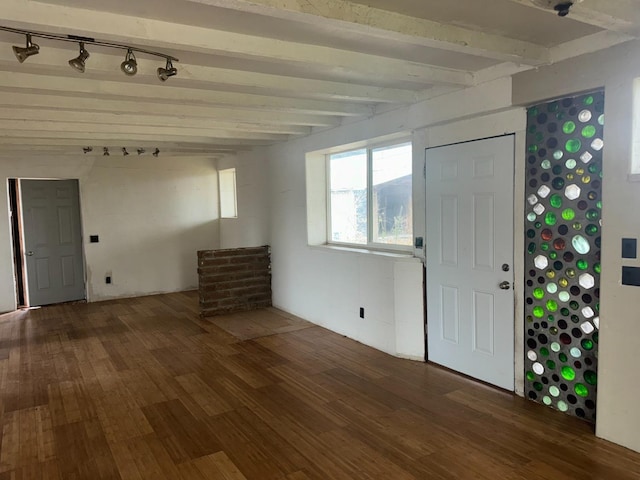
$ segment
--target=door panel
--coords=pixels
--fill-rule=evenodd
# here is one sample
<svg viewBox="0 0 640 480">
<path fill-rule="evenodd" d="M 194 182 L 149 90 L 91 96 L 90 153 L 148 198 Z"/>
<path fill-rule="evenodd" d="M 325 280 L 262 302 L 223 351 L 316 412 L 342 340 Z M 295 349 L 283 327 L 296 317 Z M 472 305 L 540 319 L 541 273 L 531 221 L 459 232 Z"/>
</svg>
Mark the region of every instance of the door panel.
<svg viewBox="0 0 640 480">
<path fill-rule="evenodd" d="M 454 344 L 458 344 L 459 338 L 459 316 L 458 307 L 459 303 L 458 298 L 458 289 L 454 287 L 441 286 L 441 308 L 442 330 L 442 338 Z"/>
<path fill-rule="evenodd" d="M 489 355 L 494 355 L 494 333 L 495 329 L 494 302 L 494 294 L 475 291 L 473 293 L 473 308 L 474 330 L 474 350 L 478 352 L 485 353 Z"/>
<path fill-rule="evenodd" d="M 513 272 L 513 177 L 514 141 L 512 135 L 427 150 L 426 211 L 428 346 L 429 360 L 487 382 L 510 390 L 514 389 L 514 317 Z M 500 290 L 499 283 L 507 281 L 510 290 Z M 502 264 L 510 265 L 509 272 L 502 271 Z"/>
<path fill-rule="evenodd" d="M 24 252 L 26 260 L 26 278 L 29 306 L 43 305 L 85 299 L 85 292 L 78 186 L 77 180 L 20 180 L 20 186 L 22 205 L 22 215 L 24 238 Z"/>
<path fill-rule="evenodd" d="M 474 269 L 479 270 L 494 271 L 494 246 L 495 242 L 494 235 L 494 195 L 490 193 L 474 195 L 473 200 L 474 207 L 473 211 L 474 215 L 473 221 L 474 229 L 473 241 L 474 249 Z"/>
<path fill-rule="evenodd" d="M 441 230 L 440 255 L 442 265 L 457 266 L 458 262 L 458 200 L 456 196 L 443 196 L 441 199 L 440 232 Z"/>
<path fill-rule="evenodd" d="M 50 279 L 49 258 L 36 258 L 36 283 L 38 290 L 45 290 L 50 288 Z"/>
<path fill-rule="evenodd" d="M 73 243 L 73 235 L 72 216 L 72 212 L 70 207 L 59 207 L 57 212 L 58 214 L 59 243 L 61 245 L 69 245 Z"/>
<path fill-rule="evenodd" d="M 66 287 L 74 286 L 75 282 L 75 262 L 73 256 L 66 256 L 61 258 L 62 274 L 62 285 Z"/>
</svg>

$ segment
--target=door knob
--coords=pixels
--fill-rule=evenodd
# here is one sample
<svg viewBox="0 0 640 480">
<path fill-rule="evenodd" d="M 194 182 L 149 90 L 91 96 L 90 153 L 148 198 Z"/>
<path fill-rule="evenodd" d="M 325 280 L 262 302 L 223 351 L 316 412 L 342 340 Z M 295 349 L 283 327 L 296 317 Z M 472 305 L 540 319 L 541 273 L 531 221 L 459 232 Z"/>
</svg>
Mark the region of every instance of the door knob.
<svg viewBox="0 0 640 480">
<path fill-rule="evenodd" d="M 503 290 L 509 290 L 510 288 L 510 282 L 506 281 L 504 281 L 499 284 L 499 288 Z"/>
<path fill-rule="evenodd" d="M 33 256 L 34 254 L 34 252 L 33 251 L 29 251 L 25 254 L 28 256 Z"/>
</svg>

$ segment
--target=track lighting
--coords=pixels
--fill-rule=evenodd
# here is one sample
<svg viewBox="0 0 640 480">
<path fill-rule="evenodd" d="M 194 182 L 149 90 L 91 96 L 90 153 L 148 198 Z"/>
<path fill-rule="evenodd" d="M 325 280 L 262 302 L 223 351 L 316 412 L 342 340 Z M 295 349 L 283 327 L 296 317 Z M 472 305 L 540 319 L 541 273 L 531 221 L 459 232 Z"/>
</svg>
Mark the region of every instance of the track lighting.
<svg viewBox="0 0 640 480">
<path fill-rule="evenodd" d="M 121 64 L 121 69 L 126 75 L 131 76 L 135 75 L 137 72 L 137 62 L 132 50 L 128 49 L 125 59 Z"/>
<path fill-rule="evenodd" d="M 157 74 L 158 78 L 162 81 L 166 81 L 169 77 L 177 75 L 177 69 L 173 66 L 171 58 L 167 58 L 165 68 L 161 67 L 157 69 Z"/>
<path fill-rule="evenodd" d="M 83 153 L 86 154 L 90 153 L 94 151 L 94 147 L 90 146 L 87 146 L 82 148 Z M 148 152 L 144 147 L 140 147 L 136 149 L 137 155 L 142 155 Z M 127 147 L 120 147 L 123 156 L 128 156 L 132 153 L 128 151 Z M 102 147 L 103 156 L 110 156 L 110 152 L 109 147 Z M 158 157 L 160 153 L 160 149 L 156 147 L 151 153 L 154 157 Z"/>
<path fill-rule="evenodd" d="M 31 34 L 26 34 L 26 47 L 13 46 L 13 51 L 16 57 L 21 64 L 29 57 L 35 55 L 39 53 L 39 45 L 32 42 Z"/>
<path fill-rule="evenodd" d="M 89 52 L 84 48 L 84 42 L 80 42 L 79 45 L 80 52 L 78 56 L 68 62 L 71 67 L 77 70 L 82 73 L 86 72 L 85 71 L 85 62 L 90 56 Z"/>
<path fill-rule="evenodd" d="M 26 36 L 26 47 L 13 46 L 14 53 L 19 62 L 22 63 L 30 56 L 38 54 L 40 49 L 39 45 L 32 42 L 32 37 L 44 38 L 50 40 L 77 43 L 79 46 L 80 52 L 78 56 L 68 62 L 71 67 L 80 72 L 84 73 L 86 60 L 91 56 L 85 48 L 85 44 L 118 49 L 126 50 L 125 58 L 120 67 L 122 71 L 128 76 L 132 76 L 136 74 L 138 69 L 137 60 L 134 53 L 135 52 L 161 58 L 166 60 L 166 66 L 157 69 L 157 74 L 160 80 L 164 82 L 170 77 L 177 75 L 177 69 L 173 66 L 173 62 L 179 62 L 177 58 L 163 53 L 111 42 L 100 41 L 90 37 L 79 36 L 75 35 L 63 35 L 50 33 L 29 31 L 0 25 L 0 31 L 5 31 Z"/>
</svg>

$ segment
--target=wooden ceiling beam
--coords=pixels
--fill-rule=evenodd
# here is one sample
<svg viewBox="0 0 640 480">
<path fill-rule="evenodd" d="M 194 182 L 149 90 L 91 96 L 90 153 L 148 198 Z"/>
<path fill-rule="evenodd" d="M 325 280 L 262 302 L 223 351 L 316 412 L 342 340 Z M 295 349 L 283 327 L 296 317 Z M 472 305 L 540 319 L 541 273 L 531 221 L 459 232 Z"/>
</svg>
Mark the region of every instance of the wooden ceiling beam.
<svg viewBox="0 0 640 480">
<path fill-rule="evenodd" d="M 185 143 L 181 141 L 169 142 L 161 140 L 132 140 L 128 138 L 120 138 L 116 137 L 105 140 L 104 139 L 68 138 L 63 137 L 27 139 L 23 137 L 0 137 L 0 151 L 9 150 L 24 150 L 35 149 L 39 151 L 50 149 L 67 149 L 80 150 L 84 147 L 91 146 L 94 153 L 105 147 L 119 151 L 122 147 L 126 147 L 130 153 L 134 153 L 138 147 L 147 149 L 147 153 L 151 153 L 152 149 L 157 148 L 162 150 L 169 149 L 184 151 L 221 151 L 230 152 L 251 150 L 257 143 L 246 142 L 244 143 L 221 141 L 214 145 L 199 143 Z"/>
<path fill-rule="evenodd" d="M 4 109 L 29 109 L 33 108 L 39 111 L 62 112 L 70 111 L 76 112 L 123 114 L 154 116 L 164 118 L 168 115 L 173 118 L 214 121 L 237 122 L 255 122 L 277 126 L 310 126 L 327 127 L 339 125 L 339 118 L 330 116 L 268 111 L 257 109 L 248 109 L 229 107 L 190 105 L 171 103 L 156 104 L 150 101 L 122 100 L 114 100 L 85 97 L 68 92 L 63 95 L 55 94 L 21 93 L 17 91 L 0 91 L 0 107 Z"/>
<path fill-rule="evenodd" d="M 402 42 L 459 53 L 470 54 L 506 62 L 520 63 L 534 66 L 548 63 L 548 51 L 545 47 L 531 43 L 490 33 L 477 31 L 459 26 L 445 24 L 343 0 L 243 0 L 189 0 L 191 2 L 258 14 L 282 19 L 315 24 L 325 24 L 333 28 L 398 42 Z"/>
<path fill-rule="evenodd" d="M 114 138 L 125 138 L 127 144 L 135 145 L 141 142 L 157 143 L 159 142 L 204 144 L 212 146 L 229 145 L 262 146 L 271 145 L 277 142 L 277 139 L 245 139 L 232 136 L 219 138 L 213 137 L 188 137 L 177 135 L 165 135 L 134 133 L 98 132 L 87 132 L 36 130 L 8 130 L 0 127 L 0 138 L 13 139 L 15 144 L 21 139 L 28 143 L 35 139 L 41 140 L 48 139 L 70 139 L 81 140 L 88 145 L 112 145 Z"/>
<path fill-rule="evenodd" d="M 0 108 L 0 120 L 11 120 L 28 122 L 38 121 L 55 122 L 64 124 L 69 122 L 76 123 L 80 122 L 89 125 L 94 125 L 94 128 L 106 128 L 110 125 L 118 125 L 141 126 L 152 128 L 173 128 L 179 131 L 190 129 L 197 132 L 219 130 L 259 133 L 295 135 L 306 135 L 311 133 L 311 128 L 303 126 L 232 122 L 197 118 L 182 118 L 174 116 L 170 111 L 164 116 L 154 116 L 139 114 L 126 114 L 86 112 L 71 110 L 45 110 L 34 108 Z"/>
<path fill-rule="evenodd" d="M 183 138 L 186 142 L 190 138 L 226 138 L 275 141 L 287 140 L 290 135 L 235 130 L 169 127 L 122 124 L 97 124 L 67 121 L 42 121 L 36 120 L 0 119 L 0 136 L 13 136 L 17 134 L 28 134 L 33 131 L 41 134 L 45 132 L 58 133 L 72 133 L 121 135 L 119 136 L 152 135 L 158 137 L 167 136 L 177 138 Z"/>
<path fill-rule="evenodd" d="M 343 102 L 288 98 L 215 91 L 158 85 L 144 85 L 129 81 L 126 77 L 119 81 L 89 81 L 85 78 L 73 78 L 61 76 L 47 76 L 13 71 L 0 74 L 0 92 L 9 89 L 16 91 L 27 90 L 35 92 L 46 93 L 88 94 L 95 98 L 119 100 L 153 100 L 160 104 L 164 102 L 215 106 L 213 105 L 253 108 L 276 111 L 341 116 L 359 116 L 372 114 L 371 106 Z"/>
</svg>

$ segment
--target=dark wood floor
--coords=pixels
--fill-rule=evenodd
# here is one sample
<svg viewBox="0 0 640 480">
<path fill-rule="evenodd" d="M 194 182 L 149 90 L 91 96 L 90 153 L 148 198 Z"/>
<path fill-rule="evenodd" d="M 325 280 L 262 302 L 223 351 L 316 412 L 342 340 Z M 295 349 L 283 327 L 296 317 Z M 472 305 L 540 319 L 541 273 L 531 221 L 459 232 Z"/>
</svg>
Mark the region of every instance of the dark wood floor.
<svg viewBox="0 0 640 480">
<path fill-rule="evenodd" d="M 397 359 L 273 310 L 202 320 L 197 315 L 197 296 L 192 292 L 84 305 L 64 305 L 0 316 L 0 373 L 1 411 L 0 480 L 13 479 L 278 479 L 515 479 L 640 479 L 640 455 L 595 438 L 590 425 L 426 364 Z"/>
</svg>

